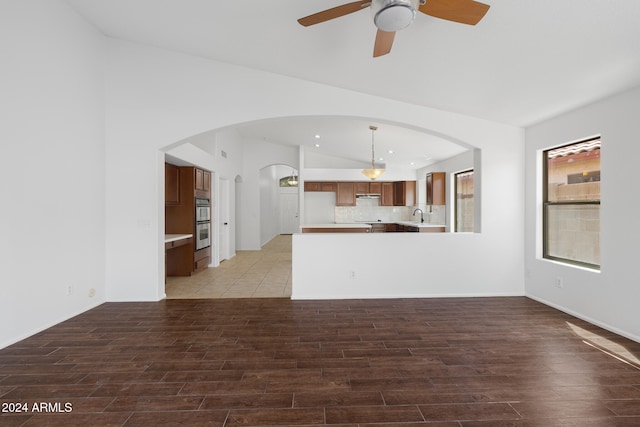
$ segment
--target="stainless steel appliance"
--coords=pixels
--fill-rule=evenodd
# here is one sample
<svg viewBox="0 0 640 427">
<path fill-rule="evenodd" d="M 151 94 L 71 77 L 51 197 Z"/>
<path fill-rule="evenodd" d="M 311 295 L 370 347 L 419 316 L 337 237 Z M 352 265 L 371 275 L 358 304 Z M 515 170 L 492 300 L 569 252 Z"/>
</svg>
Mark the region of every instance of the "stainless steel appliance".
<svg viewBox="0 0 640 427">
<path fill-rule="evenodd" d="M 195 249 L 198 250 L 209 247 L 211 243 L 211 207 L 209 199 L 196 198 L 195 202 L 195 214 L 196 228 L 195 233 L 196 237 L 195 242 Z"/>
<path fill-rule="evenodd" d="M 196 232 L 195 249 L 198 250 L 203 249 L 210 246 L 210 241 L 211 237 L 210 235 L 211 229 L 209 220 L 205 222 L 200 222 L 196 223 Z"/>
<path fill-rule="evenodd" d="M 211 217 L 210 214 L 211 208 L 209 199 L 203 199 L 197 198 L 195 205 L 195 218 L 196 222 L 210 221 Z"/>
</svg>

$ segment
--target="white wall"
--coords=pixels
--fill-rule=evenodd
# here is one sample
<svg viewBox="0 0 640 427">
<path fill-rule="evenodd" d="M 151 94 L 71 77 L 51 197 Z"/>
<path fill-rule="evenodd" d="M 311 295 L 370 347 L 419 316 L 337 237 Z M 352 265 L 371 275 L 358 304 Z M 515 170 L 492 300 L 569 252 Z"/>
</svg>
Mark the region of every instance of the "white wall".
<svg viewBox="0 0 640 427">
<path fill-rule="evenodd" d="M 260 243 L 261 247 L 268 242 L 279 233 L 280 224 L 280 206 L 278 181 L 279 177 L 278 166 L 270 166 L 260 170 L 260 202 L 259 206 L 260 212 Z"/>
<path fill-rule="evenodd" d="M 271 165 L 260 170 L 260 241 L 261 247 L 267 243 L 282 232 L 282 207 L 281 194 L 289 192 L 297 194 L 297 188 L 280 188 L 280 179 L 291 175 L 293 171 L 292 166 L 278 165 Z"/>
<path fill-rule="evenodd" d="M 2 240 L 0 259 L 0 348 L 97 305 L 105 301 L 105 203 L 103 38 L 66 6 L 54 0 L 16 1 L 0 1 L 0 51 L 3 57 L 0 72 L 0 139 L 4 159 L 0 171 L 0 233 Z M 67 295 L 67 286 L 72 286 L 72 295 Z"/>
<path fill-rule="evenodd" d="M 526 132 L 526 241 L 525 260 L 526 292 L 529 296 L 631 338 L 640 342 L 640 311 L 638 307 L 640 296 L 637 267 L 639 233 L 637 227 L 640 204 L 636 185 L 632 178 L 640 156 L 640 145 L 636 142 L 640 131 L 640 122 L 637 116 L 640 109 L 640 87 L 617 96 L 609 98 L 529 128 Z M 541 209 L 540 172 L 537 163 L 540 158 L 540 150 L 586 138 L 595 135 L 602 135 L 601 166 L 601 272 L 595 272 L 541 259 L 540 221 Z M 564 278 L 564 286 L 561 290 L 555 287 L 555 278 L 559 276 Z"/>
<path fill-rule="evenodd" d="M 279 226 L 279 216 L 272 217 L 273 213 L 268 212 L 269 207 L 262 208 L 262 202 L 265 195 L 260 191 L 264 188 L 261 184 L 261 171 L 268 166 L 278 164 L 285 164 L 297 168 L 299 155 L 297 147 L 286 146 L 253 139 L 244 139 L 243 144 L 243 181 L 241 185 L 243 195 L 240 201 L 241 205 L 239 219 L 241 230 L 238 250 L 259 250 L 263 244 L 272 238 Z M 268 185 L 270 201 L 268 206 L 275 205 L 279 206 L 276 193 L 271 184 Z M 270 179 L 275 180 L 275 174 Z M 262 224 L 263 219 L 266 223 Z"/>
<path fill-rule="evenodd" d="M 335 234 L 312 233 L 293 235 L 293 299 L 386 298 L 502 296 L 523 295 L 521 252 L 514 255 L 509 250 L 519 252 L 518 247 L 503 245 L 491 245 L 495 241 L 501 240 L 501 236 L 465 233 L 341 233 Z"/>
<path fill-rule="evenodd" d="M 503 263 L 496 260 L 493 255 L 503 255 L 510 268 L 522 268 L 523 226 L 522 164 L 523 134 L 519 129 L 472 118 L 266 73 L 118 41 L 111 39 L 107 93 L 107 227 L 115 233 L 107 242 L 108 263 L 107 282 L 110 300 L 154 300 L 160 297 L 158 290 L 161 279 L 156 267 L 161 254 L 157 210 L 158 200 L 154 200 L 149 189 L 157 185 L 157 168 L 156 153 L 158 149 L 195 134 L 250 121 L 280 117 L 343 115 L 399 123 L 446 138 L 454 142 L 481 147 L 488 166 L 485 175 L 487 186 L 500 188 L 483 201 L 486 217 L 492 218 L 487 224 L 486 233 L 477 237 L 479 246 L 473 252 L 480 256 L 474 266 L 481 264 L 483 260 L 494 268 L 489 271 L 502 270 Z M 275 145 L 266 151 L 248 141 L 245 145 L 240 222 L 240 227 L 257 227 L 259 211 L 255 208 L 259 198 L 259 169 L 266 164 L 281 163 L 294 165 L 300 154 Z M 256 249 L 260 247 L 259 231 L 240 236 L 238 249 Z M 523 293 L 523 277 L 509 274 L 509 293 Z M 134 262 L 130 253 L 118 251 L 123 242 L 145 255 Z M 136 180 L 132 183 L 122 172 L 136 170 Z M 450 254 L 440 251 L 441 264 L 449 262 Z M 397 256 L 407 255 L 407 248 L 397 245 Z M 413 279 L 422 280 L 425 272 L 415 271 Z M 151 222 L 148 231 L 135 226 Z M 294 262 L 294 270 L 304 269 L 304 264 Z M 495 277 L 482 277 L 482 283 L 492 282 Z M 125 203 L 128 211 L 121 210 Z"/>
</svg>

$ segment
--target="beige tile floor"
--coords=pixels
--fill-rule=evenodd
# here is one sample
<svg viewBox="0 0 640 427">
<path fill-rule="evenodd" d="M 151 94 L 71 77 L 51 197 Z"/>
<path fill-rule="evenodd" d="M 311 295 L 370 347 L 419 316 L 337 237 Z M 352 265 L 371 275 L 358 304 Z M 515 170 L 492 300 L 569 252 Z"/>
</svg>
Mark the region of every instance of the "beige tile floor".
<svg viewBox="0 0 640 427">
<path fill-rule="evenodd" d="M 205 270 L 190 277 L 168 277 L 166 283 L 167 299 L 221 298 L 255 298 L 280 297 L 289 298 L 291 294 L 291 235 L 279 235 L 263 246 L 262 250 L 256 251 L 237 251 L 236 256 L 229 260 L 223 261 L 218 267 Z"/>
</svg>

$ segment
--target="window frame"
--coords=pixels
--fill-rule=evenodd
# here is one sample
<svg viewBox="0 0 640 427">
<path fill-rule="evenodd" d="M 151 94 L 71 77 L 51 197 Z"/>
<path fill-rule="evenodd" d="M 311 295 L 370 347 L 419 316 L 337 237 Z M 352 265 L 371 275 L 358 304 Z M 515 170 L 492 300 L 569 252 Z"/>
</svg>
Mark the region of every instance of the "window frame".
<svg viewBox="0 0 640 427">
<path fill-rule="evenodd" d="M 474 187 L 475 185 L 475 172 L 474 168 L 470 168 L 453 173 L 453 191 L 454 211 L 453 216 L 454 228 L 454 232 L 459 233 L 470 233 L 474 232 L 475 228 L 475 224 L 473 224 L 473 231 L 459 231 L 458 216 L 458 212 L 460 208 L 458 202 L 457 192 L 458 188 L 458 175 L 473 173 L 474 181 Z M 475 202 L 475 193 L 474 196 L 474 204 Z M 474 220 L 475 223 L 475 217 Z"/>
<path fill-rule="evenodd" d="M 548 153 L 561 148 L 597 140 L 601 140 L 600 136 L 589 138 L 549 148 L 542 151 L 542 209 L 542 258 L 566 264 L 597 270 L 601 270 L 601 264 L 594 264 L 556 256 L 549 254 L 549 216 L 548 212 L 550 207 L 555 206 L 601 206 L 601 200 L 590 200 L 558 201 L 552 202 L 548 201 L 549 177 L 548 163 L 549 163 Z"/>
</svg>

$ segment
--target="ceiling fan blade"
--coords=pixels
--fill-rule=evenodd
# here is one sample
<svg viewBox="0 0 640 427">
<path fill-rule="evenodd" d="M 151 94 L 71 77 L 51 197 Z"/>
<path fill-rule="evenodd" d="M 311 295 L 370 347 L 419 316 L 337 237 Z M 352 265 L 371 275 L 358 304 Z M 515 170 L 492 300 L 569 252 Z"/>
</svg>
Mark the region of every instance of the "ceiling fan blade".
<svg viewBox="0 0 640 427">
<path fill-rule="evenodd" d="M 425 4 L 419 7 L 419 11 L 428 15 L 442 19 L 470 25 L 475 25 L 483 18 L 490 7 L 489 5 L 471 0 L 427 0 Z"/>
<path fill-rule="evenodd" d="M 391 50 L 395 36 L 395 32 L 389 32 L 378 30 L 376 36 L 373 56 L 374 58 L 388 54 Z"/>
<path fill-rule="evenodd" d="M 363 1 L 357 1 L 345 4 L 298 19 L 299 23 L 304 26 L 308 26 L 320 23 L 362 10 L 371 4 L 371 0 L 365 0 Z"/>
</svg>

